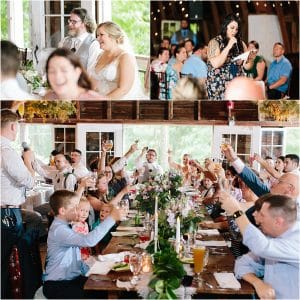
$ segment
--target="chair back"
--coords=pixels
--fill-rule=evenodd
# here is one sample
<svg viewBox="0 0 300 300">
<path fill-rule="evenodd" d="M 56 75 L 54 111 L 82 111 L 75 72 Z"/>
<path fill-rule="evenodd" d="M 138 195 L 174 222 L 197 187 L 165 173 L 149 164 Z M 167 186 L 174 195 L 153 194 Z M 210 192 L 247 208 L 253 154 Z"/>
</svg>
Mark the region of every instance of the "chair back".
<svg viewBox="0 0 300 300">
<path fill-rule="evenodd" d="M 164 100 L 168 100 L 169 87 L 169 83 L 167 78 L 167 74 L 164 72 L 159 72 L 151 71 L 151 99 L 157 99 Z"/>
</svg>

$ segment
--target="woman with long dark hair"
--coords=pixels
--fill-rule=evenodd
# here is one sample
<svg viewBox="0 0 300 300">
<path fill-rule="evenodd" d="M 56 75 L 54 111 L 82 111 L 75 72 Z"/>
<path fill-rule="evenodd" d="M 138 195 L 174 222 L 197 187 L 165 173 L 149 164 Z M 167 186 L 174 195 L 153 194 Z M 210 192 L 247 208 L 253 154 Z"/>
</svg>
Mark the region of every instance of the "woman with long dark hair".
<svg viewBox="0 0 300 300">
<path fill-rule="evenodd" d="M 46 64 L 46 69 L 47 79 L 51 89 L 43 98 L 52 100 L 59 99 L 84 100 L 103 100 L 106 98 L 92 90 L 92 84 L 89 78 L 78 57 L 70 50 L 66 48 L 58 48 L 51 53 Z"/>
<path fill-rule="evenodd" d="M 207 84 L 208 98 L 214 100 L 223 100 L 227 83 L 235 77 L 243 75 L 243 71 L 242 67 L 249 70 L 253 64 L 252 58 L 249 56 L 248 60 L 243 62 L 242 60 L 233 61 L 234 58 L 247 51 L 247 45 L 242 41 L 241 32 L 240 20 L 233 14 L 226 16 L 223 22 L 220 34 L 209 42 L 208 47 L 208 69 Z"/>
</svg>

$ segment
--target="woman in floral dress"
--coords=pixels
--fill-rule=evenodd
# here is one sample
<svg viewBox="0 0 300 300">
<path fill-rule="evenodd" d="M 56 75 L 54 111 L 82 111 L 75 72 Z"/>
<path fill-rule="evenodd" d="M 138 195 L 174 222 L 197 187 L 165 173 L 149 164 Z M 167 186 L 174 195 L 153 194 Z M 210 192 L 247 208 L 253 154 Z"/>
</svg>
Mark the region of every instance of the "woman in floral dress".
<svg viewBox="0 0 300 300">
<path fill-rule="evenodd" d="M 235 77 L 243 75 L 243 67 L 247 70 L 251 68 L 253 64 L 253 61 L 250 55 L 248 60 L 243 63 L 243 60 L 231 61 L 237 56 L 247 51 L 247 47 L 241 38 L 240 20 L 233 14 L 226 17 L 223 22 L 220 35 L 219 35 L 211 40 L 208 45 L 208 65 L 207 86 L 208 98 L 212 100 L 224 100 L 224 94 L 227 84 Z"/>
</svg>

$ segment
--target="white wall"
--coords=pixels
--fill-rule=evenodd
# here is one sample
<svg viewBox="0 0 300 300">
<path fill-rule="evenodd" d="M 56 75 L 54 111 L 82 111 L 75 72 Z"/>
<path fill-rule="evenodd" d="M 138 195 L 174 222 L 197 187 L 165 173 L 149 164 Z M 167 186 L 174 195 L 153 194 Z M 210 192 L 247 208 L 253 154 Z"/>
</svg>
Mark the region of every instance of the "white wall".
<svg viewBox="0 0 300 300">
<path fill-rule="evenodd" d="M 272 53 L 274 42 L 283 42 L 279 23 L 277 15 L 248 15 L 248 35 L 249 41 L 254 40 L 258 42 L 260 47 L 259 52 L 267 61 L 268 66 L 273 60 Z"/>
</svg>

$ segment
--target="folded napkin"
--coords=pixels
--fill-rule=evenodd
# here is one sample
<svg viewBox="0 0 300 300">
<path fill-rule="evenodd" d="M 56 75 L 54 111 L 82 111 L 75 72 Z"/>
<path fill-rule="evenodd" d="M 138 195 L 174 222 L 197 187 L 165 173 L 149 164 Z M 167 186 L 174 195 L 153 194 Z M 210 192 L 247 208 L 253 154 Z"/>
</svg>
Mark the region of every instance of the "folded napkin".
<svg viewBox="0 0 300 300">
<path fill-rule="evenodd" d="M 96 261 L 89 270 L 86 274 L 87 277 L 92 274 L 106 275 L 111 269 L 115 263 L 114 261 L 106 261 L 104 262 Z"/>
<path fill-rule="evenodd" d="M 143 249 L 146 249 L 148 246 L 150 242 L 151 241 L 145 241 L 147 242 L 140 243 L 135 245 L 135 247 Z"/>
<path fill-rule="evenodd" d="M 235 277 L 233 273 L 226 273 L 224 272 L 220 273 L 216 273 L 215 271 L 214 276 L 215 278 L 218 283 L 218 285 L 222 288 L 236 289 L 240 289 L 241 288 L 241 284 L 240 283 Z"/>
<path fill-rule="evenodd" d="M 115 237 L 119 237 L 128 236 L 137 235 L 137 234 L 136 230 L 134 233 L 134 231 L 128 232 L 130 231 L 118 231 L 116 232 L 111 232 L 111 235 Z"/>
<path fill-rule="evenodd" d="M 122 251 L 124 252 L 108 254 L 104 255 L 98 255 L 98 260 L 102 262 L 114 262 L 112 263 L 118 262 L 122 262 L 124 260 L 124 256 L 126 255 L 130 255 L 130 252 L 126 251 Z"/>
<path fill-rule="evenodd" d="M 201 246 L 218 246 L 222 247 L 223 246 L 227 246 L 226 242 L 224 241 L 202 241 L 196 240 L 196 243 L 194 244 Z"/>
<path fill-rule="evenodd" d="M 120 281 L 119 278 L 116 282 L 116 286 L 120 288 L 125 288 L 128 292 L 132 287 L 133 289 L 133 286 L 130 281 Z"/>
<path fill-rule="evenodd" d="M 196 232 L 204 236 L 207 236 L 220 235 L 219 231 L 216 229 L 201 229 Z"/>
</svg>

